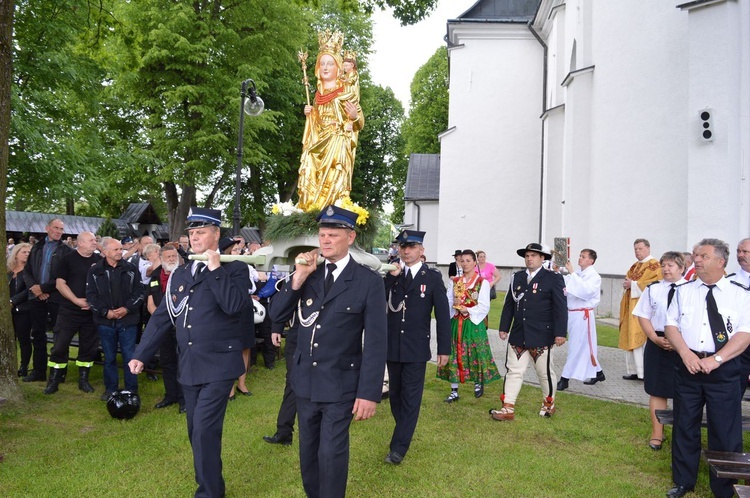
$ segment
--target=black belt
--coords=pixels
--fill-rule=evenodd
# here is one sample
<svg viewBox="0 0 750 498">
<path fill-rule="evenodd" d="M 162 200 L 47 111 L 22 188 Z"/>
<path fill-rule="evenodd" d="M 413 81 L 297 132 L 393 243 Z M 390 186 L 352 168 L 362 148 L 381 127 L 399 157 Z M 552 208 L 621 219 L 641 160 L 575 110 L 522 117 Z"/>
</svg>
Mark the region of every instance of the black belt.
<svg viewBox="0 0 750 498">
<path fill-rule="evenodd" d="M 701 359 L 709 357 L 711 357 L 717 354 L 716 352 L 701 352 L 695 351 L 691 349 L 691 351 Z"/>
</svg>

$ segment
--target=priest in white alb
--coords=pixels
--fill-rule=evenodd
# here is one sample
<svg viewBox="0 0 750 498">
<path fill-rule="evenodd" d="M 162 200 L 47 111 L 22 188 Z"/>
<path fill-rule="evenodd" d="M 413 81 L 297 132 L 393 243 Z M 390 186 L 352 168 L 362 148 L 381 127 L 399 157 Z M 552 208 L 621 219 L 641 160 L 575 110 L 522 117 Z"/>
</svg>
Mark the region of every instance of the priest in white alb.
<svg viewBox="0 0 750 498">
<path fill-rule="evenodd" d="M 593 266 L 597 258 L 596 252 L 592 249 L 584 249 L 580 252 L 578 263 L 580 270 L 574 272 L 572 264 L 569 260 L 566 265 L 569 274 L 564 277 L 567 294 L 568 320 L 568 352 L 567 359 L 557 386 L 557 391 L 568 389 L 570 379 L 580 380 L 589 386 L 606 379 L 598 360 L 597 351 L 597 336 L 595 318 L 595 309 L 600 301 L 601 291 L 601 277 Z"/>
</svg>

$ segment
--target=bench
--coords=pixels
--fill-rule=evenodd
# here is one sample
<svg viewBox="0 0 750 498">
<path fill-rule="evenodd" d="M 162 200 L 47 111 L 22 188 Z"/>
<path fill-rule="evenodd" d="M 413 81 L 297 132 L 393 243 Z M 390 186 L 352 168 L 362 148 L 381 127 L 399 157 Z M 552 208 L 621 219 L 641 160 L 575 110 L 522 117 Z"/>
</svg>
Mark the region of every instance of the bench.
<svg viewBox="0 0 750 498">
<path fill-rule="evenodd" d="M 673 425 L 674 417 L 673 410 L 655 410 L 655 414 L 659 422 L 664 425 Z M 750 416 L 746 416 L 742 415 L 742 431 L 750 431 Z M 707 422 L 705 412 L 701 424 L 702 427 L 707 427 Z"/>
<path fill-rule="evenodd" d="M 738 485 L 734 485 L 735 495 L 739 498 L 750 498 L 750 486 Z"/>
<path fill-rule="evenodd" d="M 750 480 L 750 453 L 740 453 L 709 450 L 703 450 L 703 454 L 709 466 L 710 470 L 716 477 L 743 480 Z"/>
</svg>

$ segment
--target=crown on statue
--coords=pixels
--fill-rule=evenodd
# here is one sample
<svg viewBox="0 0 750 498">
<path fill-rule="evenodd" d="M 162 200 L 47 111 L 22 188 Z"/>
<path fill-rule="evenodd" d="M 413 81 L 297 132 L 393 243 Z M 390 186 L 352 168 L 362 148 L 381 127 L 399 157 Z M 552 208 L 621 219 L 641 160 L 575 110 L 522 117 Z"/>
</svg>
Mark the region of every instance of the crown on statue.
<svg viewBox="0 0 750 498">
<path fill-rule="evenodd" d="M 340 57 L 343 43 L 343 35 L 340 31 L 332 32 L 328 29 L 325 30 L 327 31 L 318 33 L 319 49 L 319 54 L 328 54 Z"/>
<path fill-rule="evenodd" d="M 346 61 L 351 61 L 355 63 L 356 63 L 356 52 L 349 50 L 345 50 L 343 53 L 343 59 Z"/>
</svg>

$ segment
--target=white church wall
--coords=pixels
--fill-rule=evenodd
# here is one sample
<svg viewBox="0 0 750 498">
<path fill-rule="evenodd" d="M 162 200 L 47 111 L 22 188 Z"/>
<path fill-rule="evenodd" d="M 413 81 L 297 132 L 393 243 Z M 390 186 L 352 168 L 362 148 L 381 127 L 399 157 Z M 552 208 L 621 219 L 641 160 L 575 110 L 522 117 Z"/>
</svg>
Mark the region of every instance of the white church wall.
<svg viewBox="0 0 750 498">
<path fill-rule="evenodd" d="M 456 247 L 481 248 L 487 252 L 489 260 L 500 265 L 517 265 L 515 249 L 538 239 L 539 231 L 541 124 L 539 120 L 542 109 L 543 50 L 525 25 L 466 23 L 450 27 L 451 42 L 465 46 L 449 50 L 451 74 L 450 87 L 449 126 L 456 128 L 441 139 L 441 176 L 439 213 L 438 262 L 448 264 Z"/>
</svg>

